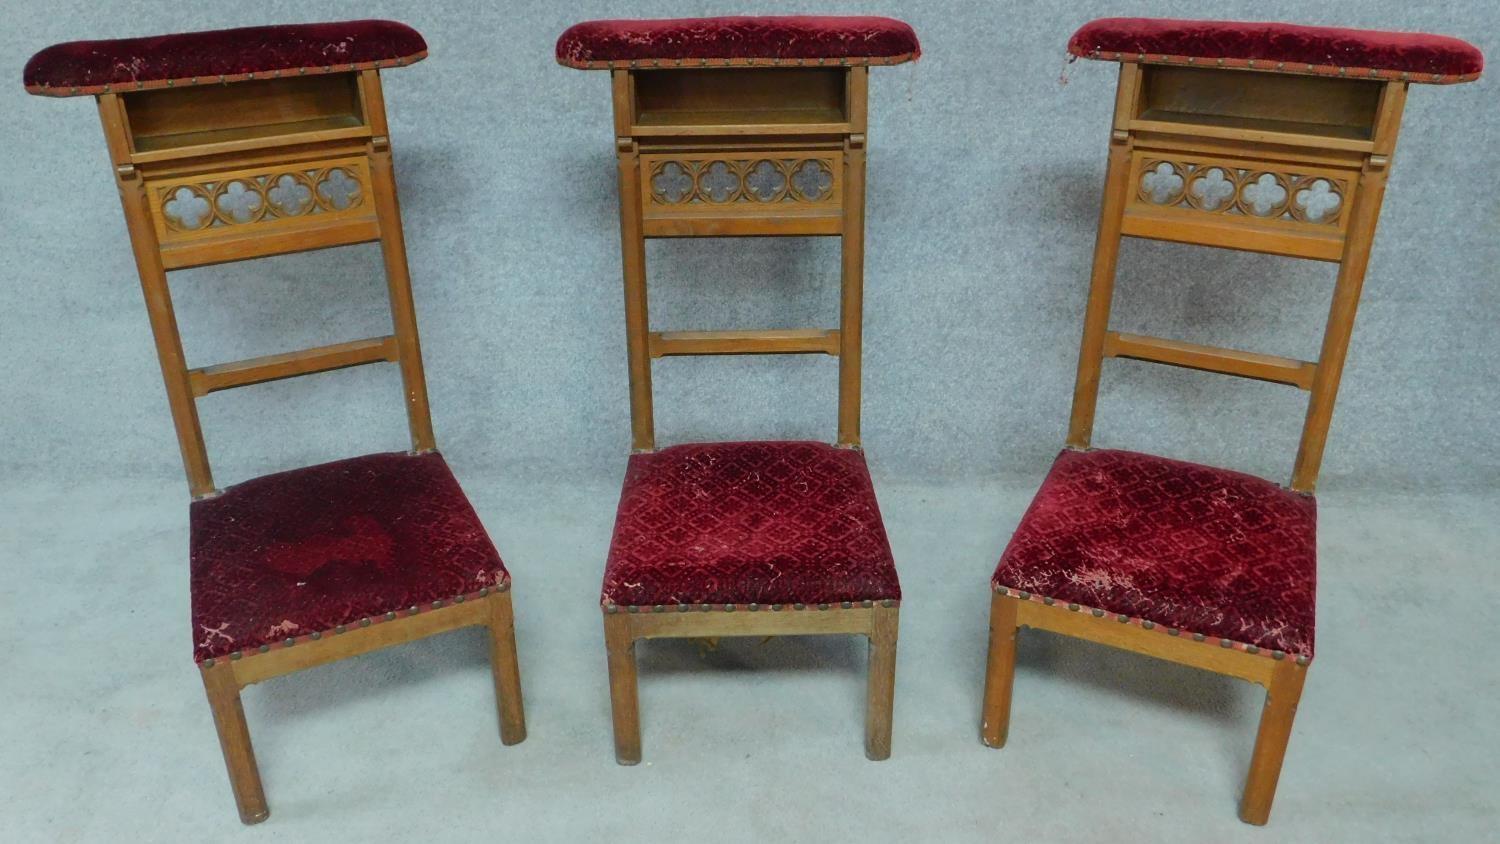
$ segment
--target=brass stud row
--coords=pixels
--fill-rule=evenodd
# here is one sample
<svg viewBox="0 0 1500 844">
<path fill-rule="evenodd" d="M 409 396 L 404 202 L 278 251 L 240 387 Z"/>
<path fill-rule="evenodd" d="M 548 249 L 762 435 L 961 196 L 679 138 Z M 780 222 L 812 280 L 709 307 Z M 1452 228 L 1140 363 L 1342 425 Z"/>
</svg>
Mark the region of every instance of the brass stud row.
<svg viewBox="0 0 1500 844">
<path fill-rule="evenodd" d="M 711 612 L 717 610 L 725 612 L 735 612 L 742 607 L 750 612 L 758 612 L 765 610 L 780 612 L 789 608 L 800 611 L 808 609 L 809 605 L 800 602 L 789 605 L 779 604 L 763 604 L 756 602 L 740 605 L 732 603 L 718 604 L 705 603 L 697 605 L 691 604 L 661 605 L 622 605 L 611 602 L 601 604 L 606 614 L 616 614 L 622 611 L 628 614 L 639 614 L 645 611 L 654 614 L 668 612 L 670 607 L 675 606 L 676 613 L 684 613 L 694 611 Z M 820 603 L 815 605 L 817 610 L 822 611 L 833 609 L 873 608 L 876 604 L 876 600 L 866 599 L 858 602 L 850 601 L 840 601 L 836 607 L 830 603 Z M 895 607 L 898 602 L 894 599 L 883 599 L 879 602 L 882 607 L 888 608 Z"/>
</svg>

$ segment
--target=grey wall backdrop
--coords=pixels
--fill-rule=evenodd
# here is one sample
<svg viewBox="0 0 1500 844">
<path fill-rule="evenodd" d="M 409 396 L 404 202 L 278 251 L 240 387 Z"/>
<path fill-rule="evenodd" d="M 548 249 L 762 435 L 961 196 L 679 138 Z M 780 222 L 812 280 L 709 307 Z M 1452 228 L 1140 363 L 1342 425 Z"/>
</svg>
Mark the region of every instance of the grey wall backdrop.
<svg viewBox="0 0 1500 844">
<path fill-rule="evenodd" d="M 1011 472 L 1040 475 L 1063 438 L 1097 213 L 1115 66 L 1063 60 L 1065 40 L 1079 23 L 1104 14 L 1265 19 L 1453 33 L 1500 57 L 1500 6 L 1491 3 L 1229 0 L 1211 3 L 1128 0 L 1052 3 L 759 0 L 755 2 L 268 2 L 245 4 L 53 1 L 45 13 L 5 0 L 0 141 L 10 163 L 1 186 L 0 411 L 6 474 L 150 474 L 180 482 L 180 469 L 124 227 L 92 101 L 29 98 L 19 85 L 24 58 L 50 42 L 266 23 L 383 16 L 413 23 L 431 43 L 429 60 L 385 77 L 438 439 L 454 462 L 529 477 L 618 477 L 628 445 L 626 376 L 607 75 L 556 66 L 553 40 L 576 19 L 813 11 L 893 14 L 914 24 L 926 50 L 920 63 L 872 73 L 868 228 L 865 437 L 874 467 L 883 477 L 930 481 Z M 1492 485 L 1500 480 L 1494 379 L 1499 148 L 1493 79 L 1465 86 L 1414 86 L 1327 457 L 1323 490 L 1343 485 Z M 1329 265 L 1133 241 L 1123 255 L 1116 326 L 1310 359 L 1315 356 L 1334 272 Z M 194 365 L 370 335 L 386 324 L 377 250 L 359 247 L 177 274 L 172 279 L 190 362 Z M 1107 364 L 1097 442 L 1222 463 L 1279 479 L 1288 475 L 1305 399 L 1297 390 L 1126 362 Z M 395 368 L 370 367 L 215 395 L 200 404 L 220 484 L 276 469 L 406 444 Z M 837 240 L 658 241 L 649 247 L 654 324 L 661 329 L 817 325 L 836 321 Z M 826 358 L 671 360 L 657 365 L 658 429 L 663 442 L 708 438 L 833 437 L 835 364 Z"/>
</svg>

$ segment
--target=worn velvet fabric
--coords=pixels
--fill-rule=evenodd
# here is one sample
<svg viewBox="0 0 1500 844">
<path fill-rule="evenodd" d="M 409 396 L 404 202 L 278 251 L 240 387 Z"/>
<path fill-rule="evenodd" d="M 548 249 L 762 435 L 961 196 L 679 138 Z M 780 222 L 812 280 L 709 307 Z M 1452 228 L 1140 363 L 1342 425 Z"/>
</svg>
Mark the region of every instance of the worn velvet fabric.
<svg viewBox="0 0 1500 844">
<path fill-rule="evenodd" d="M 731 16 L 725 17 L 646 20 L 598 20 L 576 24 L 563 33 L 555 46 L 558 63 L 577 68 L 605 67 L 618 63 L 664 61 L 741 60 L 748 63 L 772 63 L 789 60 L 829 60 L 862 63 L 895 64 L 919 58 L 921 45 L 909 24 L 888 17 L 850 16 Z"/>
<path fill-rule="evenodd" d="M 1181 630 L 1273 651 L 1312 656 L 1314 637 L 1316 565 L 1316 501 L 1250 475 L 1127 451 L 1061 452 L 1003 555 L 993 577 L 994 585 Z"/>
<path fill-rule="evenodd" d="M 629 460 L 603 584 L 602 603 L 626 606 L 697 604 L 825 604 L 901 598 L 898 578 L 863 453 L 815 442 L 742 442 L 675 445 L 657 452 L 633 455 Z"/>
<path fill-rule="evenodd" d="M 124 39 L 69 42 L 48 47 L 35 54 L 24 67 L 23 78 L 26 89 L 32 93 L 59 96 L 93 94 L 107 91 L 240 81 L 254 76 L 341 71 L 405 64 L 417 61 L 426 56 L 427 46 L 420 33 L 405 24 L 386 20 L 358 20 L 342 22 L 264 26 Z"/>
<path fill-rule="evenodd" d="M 1075 56 L 1126 61 L 1187 61 L 1211 65 L 1219 63 L 1240 67 L 1253 66 L 1290 72 L 1408 78 L 1414 82 L 1459 82 L 1477 78 L 1483 70 L 1483 55 L 1477 47 L 1459 39 L 1433 34 L 1318 27 L 1281 23 L 1129 18 L 1105 18 L 1086 23 L 1070 39 L 1068 49 Z"/>
<path fill-rule="evenodd" d="M 322 632 L 393 612 L 507 585 L 510 577 L 485 530 L 441 455 L 393 453 L 370 455 L 262 477 L 233 486 L 217 496 L 191 504 L 191 593 L 195 656 L 198 661 Z"/>
</svg>

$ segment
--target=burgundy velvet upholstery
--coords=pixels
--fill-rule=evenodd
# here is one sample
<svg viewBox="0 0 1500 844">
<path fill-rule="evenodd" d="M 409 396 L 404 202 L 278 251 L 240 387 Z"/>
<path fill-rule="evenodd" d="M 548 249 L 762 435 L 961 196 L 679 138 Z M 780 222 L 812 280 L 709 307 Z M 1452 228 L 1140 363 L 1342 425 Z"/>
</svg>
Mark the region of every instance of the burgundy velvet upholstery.
<svg viewBox="0 0 1500 844">
<path fill-rule="evenodd" d="M 1477 79 L 1483 69 L 1483 55 L 1476 46 L 1452 37 L 1428 34 L 1305 26 L 1282 23 L 1183 20 L 1140 18 L 1105 18 L 1085 24 L 1070 39 L 1068 50 L 1079 57 L 1154 63 L 1192 63 L 1210 66 L 1249 67 L 1295 73 L 1408 79 L 1413 82 L 1454 83 Z"/>
<path fill-rule="evenodd" d="M 392 453 L 371 455 L 270 475 L 245 482 L 191 505 L 191 596 L 196 660 L 284 644 L 287 639 L 321 635 L 342 625 L 383 622 L 392 611 L 402 616 L 484 590 L 509 588 L 509 575 L 483 527 L 441 455 Z"/>
<path fill-rule="evenodd" d="M 657 452 L 633 455 L 629 460 L 603 584 L 602 603 L 629 606 L 715 604 L 833 604 L 871 600 L 900 600 L 900 586 L 863 453 L 814 442 L 742 442 L 675 445 Z"/>
<path fill-rule="evenodd" d="M 33 94 L 64 96 L 236 81 L 280 75 L 350 71 L 409 64 L 426 57 L 427 46 L 420 33 L 405 24 L 384 20 L 360 20 L 343 22 L 265 26 L 125 39 L 69 42 L 48 47 L 34 55 L 25 66 L 23 77 L 26 89 Z"/>
<path fill-rule="evenodd" d="M 575 24 L 561 35 L 555 48 L 558 63 L 582 69 L 614 67 L 636 63 L 770 65 L 803 61 L 840 64 L 897 64 L 919 58 L 920 46 L 914 30 L 905 22 L 885 17 L 823 16 L 735 16 L 727 17 L 650 20 L 599 20 Z"/>
<path fill-rule="evenodd" d="M 1311 658 L 1314 638 L 1316 565 L 1316 505 L 1314 499 L 1246 474 L 1125 451 L 1062 451 L 1001 558 L 992 584 L 1027 598 L 1097 610 L 1165 632 L 1202 635 L 1213 644 L 1268 653 L 1278 651 Z"/>
</svg>

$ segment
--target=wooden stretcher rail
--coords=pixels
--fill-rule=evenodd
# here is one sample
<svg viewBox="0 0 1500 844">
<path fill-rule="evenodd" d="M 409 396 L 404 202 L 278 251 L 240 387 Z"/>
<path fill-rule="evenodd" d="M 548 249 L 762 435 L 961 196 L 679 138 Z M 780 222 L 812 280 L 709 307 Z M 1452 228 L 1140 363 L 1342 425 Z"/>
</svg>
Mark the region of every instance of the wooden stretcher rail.
<svg viewBox="0 0 1500 844">
<path fill-rule="evenodd" d="M 165 270 L 175 270 L 262 257 L 378 241 L 381 235 L 378 220 L 371 216 L 352 219 L 344 218 L 324 224 L 314 224 L 295 227 L 268 227 L 263 230 L 165 245 L 160 249 Z"/>
<path fill-rule="evenodd" d="M 190 370 L 188 374 L 192 393 L 196 397 L 221 390 L 376 362 L 395 362 L 400 356 L 395 336 L 387 335 L 298 351 L 265 356 Z"/>
<path fill-rule="evenodd" d="M 649 350 L 651 358 L 690 355 L 799 354 L 825 354 L 838 357 L 840 346 L 840 334 L 838 330 L 814 329 L 775 329 L 770 330 L 697 331 L 689 332 L 651 332 L 649 336 Z"/>
<path fill-rule="evenodd" d="M 784 213 L 778 216 L 665 216 L 647 217 L 642 222 L 642 233 L 647 238 L 692 237 L 775 236 L 823 236 L 842 235 L 845 225 L 843 216 L 837 209 L 818 213 L 790 214 Z"/>
<path fill-rule="evenodd" d="M 1318 365 L 1311 362 L 1152 337 L 1110 331 L 1106 334 L 1104 356 L 1141 360 L 1295 386 L 1310 391 Z"/>
<path fill-rule="evenodd" d="M 1211 216 L 1172 210 L 1158 211 L 1131 207 L 1124 211 L 1120 234 L 1135 237 L 1256 252 L 1334 262 L 1341 261 L 1344 249 L 1344 237 L 1336 228 L 1325 233 L 1268 226 L 1261 228 L 1240 218 L 1223 215 Z"/>
</svg>

